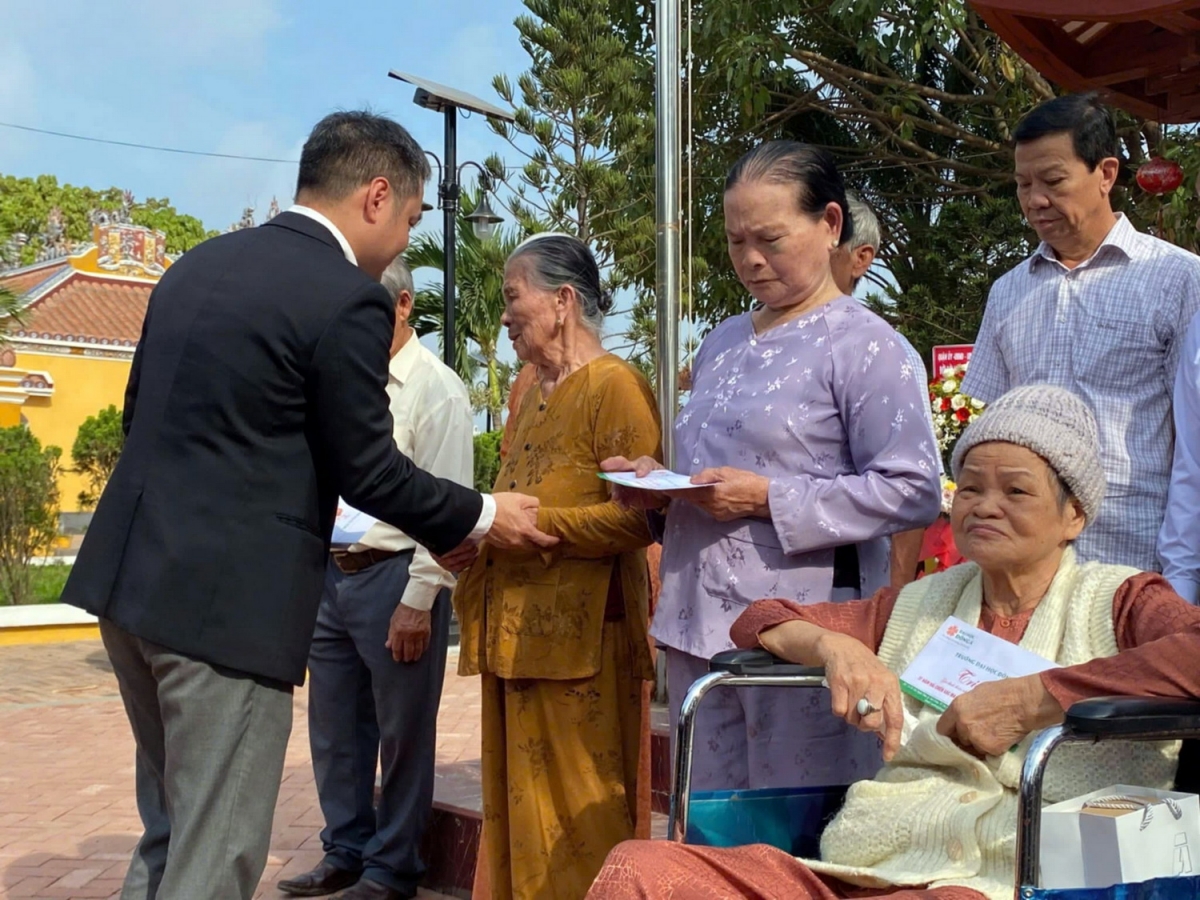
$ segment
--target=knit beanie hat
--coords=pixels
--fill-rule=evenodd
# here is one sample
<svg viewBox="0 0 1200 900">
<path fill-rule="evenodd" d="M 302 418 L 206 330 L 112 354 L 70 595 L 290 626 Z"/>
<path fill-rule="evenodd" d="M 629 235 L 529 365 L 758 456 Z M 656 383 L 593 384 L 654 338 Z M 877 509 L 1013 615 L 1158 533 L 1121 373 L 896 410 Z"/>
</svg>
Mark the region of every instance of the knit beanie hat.
<svg viewBox="0 0 1200 900">
<path fill-rule="evenodd" d="M 1045 459 L 1082 505 L 1088 523 L 1093 522 L 1099 511 L 1106 487 L 1105 473 L 1100 459 L 1098 429 L 1092 412 L 1082 399 L 1066 389 L 1044 384 L 1030 384 L 1010 390 L 987 407 L 963 433 L 955 446 L 951 462 L 953 477 L 958 481 L 966 454 L 976 445 L 987 442 L 1008 442 L 1027 448 Z"/>
</svg>

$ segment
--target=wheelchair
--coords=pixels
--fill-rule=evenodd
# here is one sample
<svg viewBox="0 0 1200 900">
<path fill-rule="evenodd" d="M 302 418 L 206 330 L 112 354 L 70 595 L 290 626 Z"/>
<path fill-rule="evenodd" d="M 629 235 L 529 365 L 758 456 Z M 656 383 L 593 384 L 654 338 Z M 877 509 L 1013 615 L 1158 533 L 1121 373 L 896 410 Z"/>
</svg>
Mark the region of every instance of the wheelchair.
<svg viewBox="0 0 1200 900">
<path fill-rule="evenodd" d="M 1014 900 L 1173 900 L 1184 897 L 1200 898 L 1200 876 L 1182 876 L 1102 889 L 1047 889 L 1039 887 L 1039 852 L 1044 773 L 1052 753 L 1063 744 L 1112 740 L 1162 741 L 1185 740 L 1176 781 L 1177 790 L 1196 792 L 1198 745 L 1193 739 L 1200 738 L 1200 701 L 1136 697 L 1103 697 L 1076 703 L 1068 710 L 1064 722 L 1036 734 L 1024 762 L 1019 791 Z M 679 842 L 714 843 L 690 828 L 692 815 L 691 775 L 696 713 L 704 697 L 713 689 L 758 686 L 823 688 L 823 670 L 784 662 L 763 649 L 727 651 L 712 658 L 709 673 L 692 684 L 683 699 L 678 724 L 667 839 Z M 792 855 L 814 857 L 820 830 L 836 812 L 847 788 L 835 787 L 805 799 L 803 814 L 790 816 L 790 825 L 809 832 L 789 835 Z M 717 792 L 704 800 L 726 805 L 725 823 L 736 823 L 739 819 L 738 807 L 758 794 L 769 801 L 777 791 Z M 761 841 L 761 833 L 755 832 L 752 841 Z"/>
</svg>

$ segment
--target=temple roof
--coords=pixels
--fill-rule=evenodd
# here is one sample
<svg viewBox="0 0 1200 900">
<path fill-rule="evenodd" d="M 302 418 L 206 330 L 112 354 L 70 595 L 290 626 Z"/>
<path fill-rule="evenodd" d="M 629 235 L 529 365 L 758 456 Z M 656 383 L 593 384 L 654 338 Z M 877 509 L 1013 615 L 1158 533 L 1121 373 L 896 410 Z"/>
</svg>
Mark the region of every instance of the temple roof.
<svg viewBox="0 0 1200 900">
<path fill-rule="evenodd" d="M 95 228 L 96 243 L 71 256 L 48 260 L 0 274 L 0 286 L 12 290 L 20 299 L 22 323 L 10 328 L 8 337 L 15 342 L 46 342 L 91 345 L 132 350 L 139 339 L 149 297 L 161 273 L 171 264 L 165 256 L 163 235 L 135 226 L 115 224 Z"/>
<path fill-rule="evenodd" d="M 999 36 L 1049 80 L 1070 91 L 1098 90 L 1112 104 L 1158 122 L 1177 123 L 1200 120 L 1200 0 L 969 0 L 977 12 Z"/>
<path fill-rule="evenodd" d="M 132 347 L 138 340 L 153 284 L 92 276 L 72 270 L 67 276 L 45 290 L 25 307 L 22 313 L 24 323 L 10 331 L 10 337 Z M 0 286 L 4 286 L 7 280 L 0 276 Z"/>
</svg>

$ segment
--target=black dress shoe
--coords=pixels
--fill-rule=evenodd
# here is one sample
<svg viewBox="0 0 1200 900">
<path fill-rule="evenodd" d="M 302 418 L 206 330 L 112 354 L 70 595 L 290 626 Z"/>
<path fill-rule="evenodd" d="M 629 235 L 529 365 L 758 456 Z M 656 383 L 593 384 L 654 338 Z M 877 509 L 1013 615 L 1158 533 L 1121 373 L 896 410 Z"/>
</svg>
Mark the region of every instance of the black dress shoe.
<svg viewBox="0 0 1200 900">
<path fill-rule="evenodd" d="M 402 892 L 381 883 L 363 877 L 353 886 L 339 894 L 332 900 L 410 900 L 415 896 L 415 892 L 411 893 Z"/>
<path fill-rule="evenodd" d="M 284 893 L 295 896 L 321 896 L 331 894 L 356 884 L 361 879 L 361 873 L 344 870 L 324 861 L 311 871 L 293 878 L 282 880 L 277 883 L 277 888 Z"/>
</svg>

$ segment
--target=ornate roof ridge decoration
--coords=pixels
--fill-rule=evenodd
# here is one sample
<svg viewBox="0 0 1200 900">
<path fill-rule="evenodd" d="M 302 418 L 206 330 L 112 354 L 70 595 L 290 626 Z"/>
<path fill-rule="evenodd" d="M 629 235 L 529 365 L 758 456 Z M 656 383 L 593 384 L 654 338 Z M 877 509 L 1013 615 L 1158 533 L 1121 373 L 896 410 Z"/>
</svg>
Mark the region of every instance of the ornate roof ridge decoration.
<svg viewBox="0 0 1200 900">
<path fill-rule="evenodd" d="M 94 248 L 99 248 L 97 264 L 101 270 L 136 276 L 138 267 L 143 269 L 143 277 L 155 279 L 166 269 L 168 259 L 177 258 L 165 253 L 166 235 L 160 231 L 133 223 L 132 216 L 135 200 L 131 191 L 125 190 L 121 207 L 115 210 L 93 209 L 86 216 L 92 227 L 92 243 L 67 239 L 63 212 L 57 205 L 48 211 L 44 230 L 38 235 L 31 236 L 24 233 L 14 233 L 0 249 L 0 279 L 40 265 L 52 265 L 66 259 L 76 259 Z M 34 263 L 30 265 L 4 269 L 4 260 L 15 258 L 32 238 L 40 238 L 41 245 Z"/>
<path fill-rule="evenodd" d="M 971 5 L 999 36 L 1049 80 L 1070 91 L 1096 90 L 1113 104 L 1146 118 L 1165 123 L 1200 121 L 1200 0 L 970 0 Z"/>
</svg>

